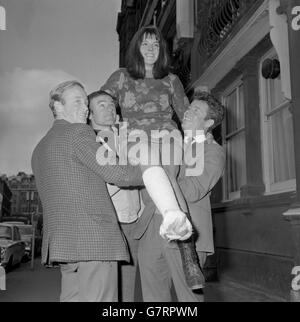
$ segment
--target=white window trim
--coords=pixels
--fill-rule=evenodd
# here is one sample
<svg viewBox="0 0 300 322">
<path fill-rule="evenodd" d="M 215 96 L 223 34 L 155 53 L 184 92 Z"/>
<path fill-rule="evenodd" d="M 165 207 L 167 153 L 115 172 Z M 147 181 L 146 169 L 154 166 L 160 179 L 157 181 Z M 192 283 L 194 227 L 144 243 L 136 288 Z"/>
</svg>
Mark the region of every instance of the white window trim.
<svg viewBox="0 0 300 322">
<path fill-rule="evenodd" d="M 223 201 L 229 201 L 233 200 L 238 199 L 241 197 L 241 190 L 230 192 L 227 191 L 227 179 L 226 170 L 224 173 L 222 183 L 223 181 Z M 223 122 L 222 130 L 223 146 L 226 152 L 226 157 L 227 155 L 227 139 L 230 139 L 233 135 L 245 130 L 245 126 L 227 135 L 226 132 L 226 124 L 227 120 L 225 115 Z M 225 97 L 227 97 L 232 91 L 237 89 L 240 85 L 243 85 L 242 76 L 241 74 L 241 76 L 237 78 L 234 82 L 229 85 L 221 95 L 222 99 L 222 103 L 224 106 L 225 102 Z"/>
<path fill-rule="evenodd" d="M 261 147 L 262 151 L 263 172 L 263 176 L 265 185 L 265 195 L 270 195 L 285 192 L 296 191 L 296 179 L 287 180 L 282 182 L 276 183 L 272 183 L 273 173 L 272 165 L 274 161 L 272 160 L 273 154 L 270 150 L 272 146 L 272 137 L 269 133 L 270 129 L 270 124 L 267 125 L 268 121 L 266 115 L 265 107 L 267 103 L 266 88 L 266 81 L 263 77 L 261 73 L 262 64 L 264 60 L 271 57 L 276 55 L 276 50 L 273 48 L 269 51 L 261 58 L 259 66 L 259 78 L 260 104 L 261 126 L 262 143 Z M 282 104 L 274 110 L 267 115 L 271 115 L 275 113 L 279 110 L 285 107 L 288 101 Z"/>
</svg>

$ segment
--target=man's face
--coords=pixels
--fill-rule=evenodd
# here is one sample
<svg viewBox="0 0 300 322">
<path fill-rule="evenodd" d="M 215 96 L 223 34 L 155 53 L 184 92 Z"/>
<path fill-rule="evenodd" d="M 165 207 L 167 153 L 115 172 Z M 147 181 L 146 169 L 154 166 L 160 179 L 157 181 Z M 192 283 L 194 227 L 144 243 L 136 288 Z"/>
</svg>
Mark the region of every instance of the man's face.
<svg viewBox="0 0 300 322">
<path fill-rule="evenodd" d="M 61 102 L 55 102 L 58 115 L 71 123 L 85 123 L 88 115 L 87 100 L 87 96 L 85 92 L 82 88 L 78 86 L 73 87 L 68 89 L 63 93 L 62 97 L 63 101 Z"/>
<path fill-rule="evenodd" d="M 111 126 L 115 123 L 116 119 L 116 109 L 114 100 L 109 96 L 107 95 L 101 95 L 94 98 L 90 101 L 90 114 L 89 118 L 91 121 L 92 126 L 95 130 L 97 126 Z"/>
<path fill-rule="evenodd" d="M 205 130 L 210 127 L 213 123 L 213 121 L 211 120 L 207 120 L 205 119 L 207 115 L 208 107 L 209 109 L 208 105 L 205 101 L 197 100 L 193 100 L 186 112 L 185 111 L 184 117 L 182 122 L 182 126 L 183 130 L 189 130 L 193 132 L 193 134 L 198 130 Z"/>
</svg>

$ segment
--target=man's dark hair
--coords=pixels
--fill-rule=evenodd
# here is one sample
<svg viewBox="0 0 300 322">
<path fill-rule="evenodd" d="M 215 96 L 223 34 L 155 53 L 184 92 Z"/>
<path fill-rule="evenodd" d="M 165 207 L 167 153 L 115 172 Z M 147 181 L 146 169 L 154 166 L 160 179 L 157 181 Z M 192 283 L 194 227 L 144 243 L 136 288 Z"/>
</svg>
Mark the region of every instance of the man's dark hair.
<svg viewBox="0 0 300 322">
<path fill-rule="evenodd" d="M 140 50 L 141 45 L 145 36 L 156 37 L 159 43 L 159 55 L 157 60 L 154 65 L 153 70 L 153 77 L 156 79 L 161 79 L 165 77 L 169 74 L 169 59 L 166 41 L 164 39 L 159 29 L 155 26 L 146 26 L 139 29 L 134 36 L 131 41 L 129 47 L 127 55 L 127 70 L 130 76 L 134 79 L 141 79 L 145 78 L 145 73 L 146 75 L 144 60 Z"/>
<path fill-rule="evenodd" d="M 207 92 L 203 92 L 197 91 L 199 92 L 195 92 L 193 96 L 193 100 L 196 100 L 205 101 L 208 105 L 207 115 L 205 119 L 207 120 L 211 119 L 214 120 L 214 124 L 212 126 L 209 130 L 213 129 L 217 126 L 222 123 L 225 113 L 225 107 L 221 104 L 219 100 L 217 100 L 214 96 Z"/>
<path fill-rule="evenodd" d="M 115 97 L 114 97 L 109 93 L 103 90 L 98 90 L 93 92 L 88 95 L 88 103 L 89 107 L 90 105 L 91 100 L 99 96 L 108 96 L 112 98 L 116 106 L 117 104 L 117 102 Z"/>
</svg>

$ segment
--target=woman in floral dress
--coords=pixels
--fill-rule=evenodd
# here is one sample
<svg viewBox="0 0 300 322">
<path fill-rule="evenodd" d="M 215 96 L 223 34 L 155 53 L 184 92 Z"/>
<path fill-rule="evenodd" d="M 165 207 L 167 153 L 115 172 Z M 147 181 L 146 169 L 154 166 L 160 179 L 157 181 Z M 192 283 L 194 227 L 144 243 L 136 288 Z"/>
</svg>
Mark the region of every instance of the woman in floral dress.
<svg viewBox="0 0 300 322">
<path fill-rule="evenodd" d="M 185 213 L 188 212 L 185 200 L 176 180 L 182 157 L 182 138 L 176 124 L 172 118 L 175 112 L 180 122 L 189 104 L 179 77 L 169 72 L 169 63 L 166 44 L 159 30 L 153 26 L 147 26 L 137 31 L 132 40 L 128 52 L 128 62 L 126 68 L 122 68 L 113 73 L 101 89 L 109 93 L 116 98 L 120 106 L 123 122 L 127 122 L 129 135 L 133 133 L 138 137 L 142 137 L 140 133 L 147 133 L 148 142 L 143 142 L 151 149 L 152 157 L 155 153 L 152 143 L 159 143 L 159 134 L 165 133 L 164 139 L 172 134 L 176 137 L 172 144 L 169 140 L 162 141 L 169 143 L 172 156 L 169 164 L 163 163 L 163 167 L 151 164 L 145 165 L 146 161 L 140 155 L 140 162 L 143 172 L 143 180 L 147 191 L 163 217 L 160 233 L 163 238 L 170 240 L 185 240 L 191 237 L 192 227 Z M 163 148 L 161 145 L 161 160 L 166 156 Z"/>
</svg>

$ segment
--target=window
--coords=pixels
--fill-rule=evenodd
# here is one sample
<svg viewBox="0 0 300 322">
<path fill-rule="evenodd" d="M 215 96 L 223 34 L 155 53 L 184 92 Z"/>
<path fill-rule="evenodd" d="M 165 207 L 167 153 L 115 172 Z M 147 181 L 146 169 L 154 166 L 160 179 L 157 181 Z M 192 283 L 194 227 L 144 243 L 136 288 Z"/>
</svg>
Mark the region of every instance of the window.
<svg viewBox="0 0 300 322">
<path fill-rule="evenodd" d="M 31 213 L 36 211 L 37 206 L 35 205 L 31 205 L 30 208 L 30 210 L 29 210 Z"/>
<path fill-rule="evenodd" d="M 37 204 L 38 200 L 38 193 L 36 192 L 32 192 L 34 193 L 33 198 L 33 199 Z"/>
<path fill-rule="evenodd" d="M 292 115 L 290 111 L 290 101 L 285 98 L 282 92 L 280 75 L 275 79 L 266 79 L 260 76 L 261 103 L 261 112 L 263 143 L 264 177 L 267 194 L 279 192 L 291 191 L 296 189 L 295 172 L 294 147 L 293 126 L 293 122 Z M 274 49 L 262 58 L 261 63 L 267 58 L 278 59 Z"/>
<path fill-rule="evenodd" d="M 235 199 L 240 197 L 240 188 L 246 184 L 246 173 L 245 138 L 245 128 L 244 105 L 244 97 L 243 84 L 241 80 L 237 80 L 223 95 L 223 103 L 226 108 L 225 123 L 223 127 L 223 142 L 225 143 L 227 160 L 226 163 L 226 168 L 224 184 L 224 195 L 227 200 Z"/>
<path fill-rule="evenodd" d="M 25 193 L 24 191 L 20 193 L 20 200 L 22 203 L 26 202 L 27 198 L 26 200 L 26 191 Z"/>
<path fill-rule="evenodd" d="M 3 226 L 0 225 L 0 239 L 12 239 L 12 231 L 11 227 Z"/>
<path fill-rule="evenodd" d="M 22 206 L 21 209 L 22 214 L 23 213 L 27 213 L 28 211 L 28 206 Z"/>
</svg>

